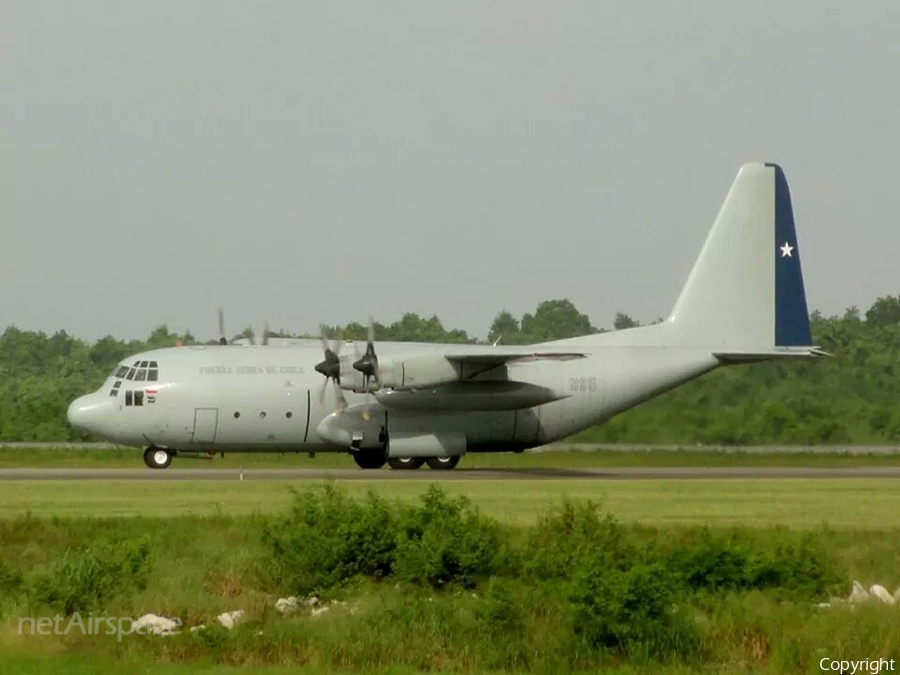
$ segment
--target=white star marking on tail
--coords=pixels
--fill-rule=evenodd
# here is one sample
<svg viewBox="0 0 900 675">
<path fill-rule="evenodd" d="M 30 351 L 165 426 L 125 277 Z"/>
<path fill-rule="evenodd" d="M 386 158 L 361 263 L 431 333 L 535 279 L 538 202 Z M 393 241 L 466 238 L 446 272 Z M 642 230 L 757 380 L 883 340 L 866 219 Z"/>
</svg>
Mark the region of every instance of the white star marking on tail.
<svg viewBox="0 0 900 675">
<path fill-rule="evenodd" d="M 781 253 L 781 257 L 792 257 L 792 252 L 794 248 L 786 241 L 783 246 L 780 247 Z"/>
</svg>

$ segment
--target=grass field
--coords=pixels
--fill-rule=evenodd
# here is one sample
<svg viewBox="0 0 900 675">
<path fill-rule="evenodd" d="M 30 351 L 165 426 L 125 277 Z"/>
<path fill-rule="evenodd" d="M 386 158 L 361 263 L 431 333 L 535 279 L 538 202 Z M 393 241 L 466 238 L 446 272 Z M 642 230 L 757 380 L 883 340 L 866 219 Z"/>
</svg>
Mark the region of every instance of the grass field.
<svg viewBox="0 0 900 675">
<path fill-rule="evenodd" d="M 688 480 L 454 480 L 440 483 L 448 495 L 465 495 L 487 515 L 507 523 L 526 524 L 533 522 L 539 513 L 566 498 L 577 501 L 592 500 L 624 522 L 656 524 L 690 524 L 813 527 L 826 523 L 832 527 L 874 530 L 900 528 L 900 481 L 889 479 L 822 479 L 806 480 L 782 479 L 772 480 L 716 479 Z M 20 480 L 0 482 L 0 519 L 24 514 L 72 518 L 140 516 L 152 517 L 269 514 L 287 508 L 293 490 L 309 486 L 310 482 L 236 480 L 124 481 Z M 337 481 L 349 495 L 362 498 L 370 489 L 389 499 L 414 500 L 432 483 L 424 471 L 422 480 L 395 481 L 355 480 Z"/>
<path fill-rule="evenodd" d="M 393 504 L 415 507 L 436 480 L 448 498 L 467 496 L 483 517 L 497 523 L 518 557 L 532 555 L 524 541 L 563 500 L 596 502 L 621 525 L 633 555 L 682 547 L 689 557 L 702 548 L 704 526 L 716 542 L 705 574 L 732 575 L 741 557 L 784 555 L 792 569 L 785 581 L 815 574 L 820 558 L 833 561 L 839 580 L 833 591 L 846 596 L 851 579 L 884 584 L 893 592 L 900 584 L 900 480 L 885 478 L 642 480 L 603 479 L 447 480 L 424 470 L 413 480 L 176 480 L 0 480 L 0 672 L 34 674 L 131 672 L 302 675 L 372 672 L 405 675 L 430 673 L 583 672 L 688 674 L 693 673 L 818 672 L 818 658 L 900 658 L 900 607 L 868 606 L 855 610 L 813 608 L 822 595 L 796 598 L 789 589 L 694 591 L 682 597 L 699 631 L 701 653 L 654 657 L 576 642 L 571 627 L 597 616 L 571 614 L 578 580 L 596 572 L 608 545 L 584 539 L 592 529 L 578 524 L 566 535 L 564 518 L 551 527 L 546 555 L 559 556 L 556 581 L 519 564 L 467 590 L 371 580 L 328 587 L 324 592 L 361 608 L 357 614 L 337 610 L 321 621 L 305 615 L 287 619 L 272 612 L 275 598 L 295 591 L 294 582 L 273 578 L 261 532 L 271 524 L 284 523 L 287 533 L 300 532 L 298 555 L 285 569 L 311 565 L 331 569 L 318 552 L 353 534 L 365 512 L 338 517 L 332 504 L 303 526 L 287 516 L 296 496 L 332 484 L 353 503 L 364 504 L 370 490 Z M 250 620 L 238 629 L 172 637 L 130 636 L 119 642 L 105 636 L 42 637 L 18 634 L 16 616 L 54 616 L 57 600 L 81 589 L 85 597 L 105 593 L 94 609 L 104 615 L 136 617 L 149 612 L 183 618 L 187 626 L 213 623 L 217 613 L 243 608 Z M 647 464 L 693 466 L 706 456 L 698 452 L 623 453 L 608 451 L 465 458 L 545 467 Z M 64 460 L 86 461 L 91 466 L 134 466 L 134 452 L 117 450 L 99 460 L 65 456 L 61 450 L 44 451 L 38 466 L 66 466 Z M 130 585 L 125 553 L 105 546 L 147 545 L 146 585 Z M 883 457 L 780 455 L 775 461 L 810 466 L 804 459 L 855 466 L 894 462 Z M 244 466 L 322 466 L 320 457 L 241 456 L 261 463 Z M 626 575 L 599 587 L 599 608 L 615 600 Z M 760 460 L 757 454 L 714 453 L 719 466 Z M 458 545 L 463 529 L 426 547 L 435 552 Z M 650 577 L 640 582 L 651 586 L 638 597 L 668 592 Z M 351 468 L 348 458 L 325 457 L 330 466 Z M 104 591 L 104 579 L 111 575 L 122 588 Z M 380 515 L 365 532 L 378 532 Z M 816 545 L 807 553 L 803 536 Z M 579 564 L 570 555 L 588 556 Z"/>
<path fill-rule="evenodd" d="M 702 629 L 703 654 L 659 662 L 639 656 L 576 654 L 565 602 L 580 573 L 568 556 L 604 556 L 606 546 L 588 543 L 591 529 L 577 519 L 569 535 L 560 531 L 567 518 L 549 524 L 546 549 L 559 580 L 505 580 L 499 596 L 490 582 L 468 590 L 365 581 L 325 588 L 326 597 L 346 599 L 359 613 L 338 610 L 322 619 L 281 617 L 272 611 L 274 599 L 291 591 L 291 583 L 272 578 L 261 533 L 266 525 L 283 522 L 287 533 L 299 532 L 300 559 L 288 566 L 325 564 L 317 552 L 353 535 L 351 522 L 371 517 L 338 504 L 322 504 L 320 515 L 308 514 L 306 524 L 284 518 L 291 501 L 289 486 L 275 482 L 225 484 L 215 481 L 98 483 L 4 482 L 0 518 L 0 586 L 16 569 L 24 580 L 23 595 L 0 598 L 0 672 L 30 673 L 197 672 L 304 674 L 367 672 L 390 673 L 591 672 L 632 673 L 812 672 L 822 649 L 846 658 L 897 657 L 900 650 L 900 610 L 873 605 L 855 610 L 814 610 L 815 596 L 795 598 L 778 590 L 716 593 L 697 591 L 687 597 Z M 698 549 L 699 524 L 711 524 L 713 539 L 725 547 L 714 556 L 767 555 L 786 550 L 794 575 L 814 574 L 820 555 L 834 561 L 840 572 L 837 593 L 849 592 L 849 579 L 885 584 L 892 590 L 900 584 L 900 509 L 892 481 L 616 481 L 608 482 L 550 481 L 443 483 L 447 495 L 468 494 L 485 517 L 498 518 L 519 555 L 532 555 L 524 539 L 563 498 L 599 500 L 622 524 L 633 555 L 682 547 L 687 553 Z M 243 608 L 250 620 L 232 633 L 218 629 L 201 638 L 186 633 L 173 638 L 84 636 L 41 637 L 17 632 L 16 616 L 54 616 L 54 598 L 70 596 L 80 588 L 105 593 L 95 610 L 101 615 L 136 617 L 148 612 L 183 618 L 186 626 L 209 625 L 218 613 Z M 411 506 L 419 504 L 429 482 L 343 482 L 339 492 L 358 504 L 368 489 Z M 110 543 L 145 542 L 147 585 L 131 586 L 117 547 L 103 552 Z M 24 514 L 36 489 L 47 509 Z M 123 588 L 103 590 L 108 568 Z M 801 535 L 805 529 L 817 548 L 805 554 Z M 527 574 L 530 563 L 497 574 Z M 300 492 L 322 490 L 319 484 L 304 484 Z M 439 546 L 459 546 L 458 534 Z M 731 574 L 727 563 L 717 574 Z"/>
<path fill-rule="evenodd" d="M 465 456 L 459 466 L 469 468 L 567 468 L 657 466 L 794 466 L 813 467 L 900 466 L 900 452 L 882 448 L 869 451 L 838 449 L 833 452 L 812 452 L 787 448 L 769 449 L 762 448 L 728 449 L 601 449 L 591 450 L 559 450 L 516 454 L 508 453 L 479 453 Z M 134 468 L 143 466 L 140 450 L 134 448 L 0 447 L 0 467 L 55 467 L 64 468 L 85 467 Z M 305 454 L 234 453 L 212 459 L 176 458 L 174 465 L 187 469 L 217 467 L 252 468 L 356 468 L 354 462 L 347 454 L 321 453 L 312 458 Z"/>
</svg>

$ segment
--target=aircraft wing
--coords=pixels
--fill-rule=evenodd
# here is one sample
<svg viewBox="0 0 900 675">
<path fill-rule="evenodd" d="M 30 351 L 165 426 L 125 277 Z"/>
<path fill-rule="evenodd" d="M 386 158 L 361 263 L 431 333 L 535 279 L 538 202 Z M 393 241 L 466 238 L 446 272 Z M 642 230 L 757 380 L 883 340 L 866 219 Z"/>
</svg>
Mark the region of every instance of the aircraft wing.
<svg viewBox="0 0 900 675">
<path fill-rule="evenodd" d="M 465 365 L 492 367 L 512 362 L 543 360 L 558 360 L 563 361 L 588 357 L 586 352 L 579 352 L 544 350 L 536 350 L 532 347 L 523 347 L 519 349 L 506 347 L 502 348 L 485 347 L 484 351 L 474 351 L 456 352 L 452 350 L 442 355 L 450 362 Z"/>
<path fill-rule="evenodd" d="M 441 355 L 459 370 L 465 379 L 498 367 L 509 364 L 546 360 L 563 361 L 588 357 L 587 353 L 581 352 L 545 350 L 536 350 L 532 347 L 513 348 L 507 347 L 502 348 L 486 347 L 482 350 L 449 351 Z"/>
</svg>

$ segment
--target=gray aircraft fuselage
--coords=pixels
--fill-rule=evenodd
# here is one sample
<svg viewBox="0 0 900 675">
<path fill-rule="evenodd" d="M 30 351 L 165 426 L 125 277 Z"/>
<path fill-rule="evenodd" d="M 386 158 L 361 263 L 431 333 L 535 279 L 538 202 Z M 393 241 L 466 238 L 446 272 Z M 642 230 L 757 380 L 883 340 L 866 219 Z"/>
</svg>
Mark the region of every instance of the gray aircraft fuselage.
<svg viewBox="0 0 900 675">
<path fill-rule="evenodd" d="M 323 379 L 313 368 L 323 355 L 317 345 L 308 347 L 189 346 L 151 351 L 133 356 L 121 364 L 123 369 L 145 361 L 158 363 L 158 381 L 148 382 L 109 377 L 98 391 L 74 401 L 69 415 L 73 423 L 109 440 L 124 445 L 170 448 L 179 450 L 316 452 L 348 450 L 324 440 L 317 431 L 324 420 L 336 412 L 338 401 L 330 386 L 321 399 Z M 520 450 L 562 439 L 717 366 L 719 362 L 707 349 L 667 349 L 615 345 L 617 333 L 591 335 L 593 346 L 580 345 L 587 357 L 562 361 L 524 360 L 500 366 L 506 379 L 540 388 L 555 400 L 531 407 L 507 410 L 476 410 L 466 391 L 455 395 L 444 387 L 408 393 L 396 409 L 389 407 L 391 394 L 343 392 L 350 411 L 368 403 L 387 412 L 387 427 L 428 434 L 437 431 L 461 433 L 467 438 L 467 451 Z M 405 355 L 422 352 L 403 343 L 376 343 L 381 359 L 400 352 Z M 433 345 L 433 353 L 466 351 L 466 345 Z M 125 405 L 127 391 L 142 391 L 142 405 Z M 490 371 L 473 381 L 494 384 Z M 360 346 L 347 349 L 354 357 Z"/>
</svg>

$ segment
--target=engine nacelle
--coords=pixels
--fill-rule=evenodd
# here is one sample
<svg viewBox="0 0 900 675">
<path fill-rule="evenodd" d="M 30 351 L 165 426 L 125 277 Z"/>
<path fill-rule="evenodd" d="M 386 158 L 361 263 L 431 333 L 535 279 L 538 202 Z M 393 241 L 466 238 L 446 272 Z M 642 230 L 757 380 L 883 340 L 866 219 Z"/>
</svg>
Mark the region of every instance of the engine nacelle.
<svg viewBox="0 0 900 675">
<path fill-rule="evenodd" d="M 444 458 L 464 455 L 466 451 L 467 443 L 465 434 L 457 432 L 418 433 L 414 432 L 393 432 L 388 435 L 387 455 L 391 458 L 401 457 L 406 458 L 424 458 L 439 457 Z"/>
<path fill-rule="evenodd" d="M 398 390 L 425 388 L 460 381 L 460 372 L 455 364 L 439 354 L 429 354 L 396 361 L 389 361 L 381 366 L 381 383 L 383 387 Z"/>
<path fill-rule="evenodd" d="M 352 407 L 346 410 L 333 413 L 325 417 L 318 425 L 316 431 L 321 439 L 348 448 L 352 447 L 358 449 L 378 449 L 383 448 L 386 442 L 385 428 L 386 424 L 384 408 L 378 404 L 367 404 Z"/>
<path fill-rule="evenodd" d="M 568 393 L 555 391 L 548 388 L 528 383 L 512 381 L 472 381 L 444 385 L 439 387 L 413 390 L 382 390 L 375 393 L 376 399 L 386 407 L 393 410 L 412 411 L 431 411 L 440 412 L 463 411 L 515 410 L 529 408 L 567 397 Z"/>
</svg>

